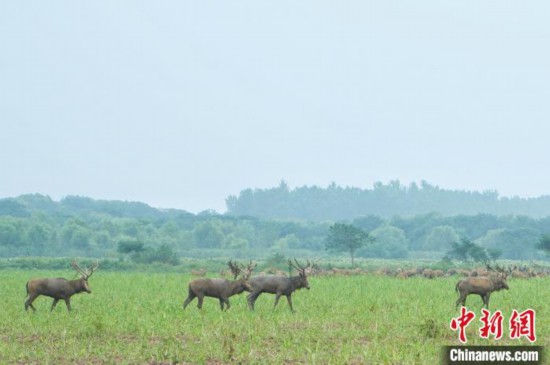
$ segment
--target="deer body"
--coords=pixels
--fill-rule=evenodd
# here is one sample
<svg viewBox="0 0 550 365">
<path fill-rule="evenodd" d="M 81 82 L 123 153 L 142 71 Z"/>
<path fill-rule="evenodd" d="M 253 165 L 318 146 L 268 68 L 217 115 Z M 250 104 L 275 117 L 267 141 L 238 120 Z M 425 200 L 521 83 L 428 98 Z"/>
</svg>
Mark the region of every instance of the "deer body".
<svg viewBox="0 0 550 365">
<path fill-rule="evenodd" d="M 53 298 L 51 309 L 52 312 L 59 300 L 64 300 L 68 311 L 71 311 L 70 299 L 72 295 L 84 292 L 91 293 L 88 283 L 88 279 L 92 274 L 94 270 L 98 267 L 97 263 L 88 270 L 84 271 L 73 261 L 72 266 L 77 272 L 81 274 L 81 278 L 74 280 L 67 280 L 63 278 L 53 278 L 35 279 L 29 280 L 26 284 L 26 289 L 28 298 L 25 302 L 25 310 L 27 311 L 30 306 L 34 311 L 36 310 L 32 303 L 38 296 L 43 295 Z"/>
<path fill-rule="evenodd" d="M 303 288 L 310 289 L 306 273 L 306 269 L 310 267 L 309 261 L 307 267 L 300 266 L 296 260 L 296 264 L 293 264 L 289 259 L 289 264 L 299 271 L 299 275 L 297 276 L 286 277 L 274 275 L 257 276 L 250 279 L 251 292 L 247 298 L 249 309 L 254 310 L 254 304 L 258 297 L 263 293 L 275 294 L 275 300 L 273 308 L 277 306 L 279 300 L 282 295 L 286 296 L 291 311 L 294 312 L 291 296 L 294 291 Z"/>
<path fill-rule="evenodd" d="M 492 292 L 504 289 L 508 290 L 509 288 L 506 281 L 506 278 L 501 276 L 489 276 L 487 277 L 469 277 L 460 281 L 456 284 L 455 289 L 460 295 L 456 302 L 456 306 L 462 303 L 464 307 L 466 299 L 469 294 L 476 294 L 480 296 L 488 309 L 490 296 Z"/>
<path fill-rule="evenodd" d="M 226 306 L 226 310 L 230 308 L 229 298 L 234 295 L 242 293 L 244 291 L 250 291 L 251 289 L 248 279 L 255 265 L 251 262 L 245 272 L 243 274 L 240 268 L 235 264 L 230 261 L 228 264 L 235 277 L 234 281 L 218 278 L 200 278 L 192 280 L 188 286 L 188 296 L 183 304 L 183 310 L 196 296 L 198 299 L 198 308 L 202 310 L 202 306 L 204 297 L 210 297 L 217 298 L 219 301 L 221 310 L 224 311 L 224 303 Z M 238 280 L 237 277 L 240 273 L 242 275 Z"/>
<path fill-rule="evenodd" d="M 291 296 L 294 291 L 303 288 L 310 289 L 307 280 L 301 276 L 285 277 L 273 275 L 268 275 L 264 276 L 257 276 L 250 279 L 251 293 L 247 296 L 249 307 L 253 311 L 255 302 L 262 293 L 276 294 L 274 305 L 274 309 L 277 305 L 279 300 L 282 295 L 286 296 L 291 311 L 294 311 L 292 304 Z"/>
<path fill-rule="evenodd" d="M 224 303 L 229 310 L 230 306 L 229 297 L 239 294 L 248 289 L 250 289 L 249 283 L 242 279 L 231 281 L 224 279 L 201 278 L 193 280 L 189 285 L 188 290 L 188 296 L 183 305 L 184 310 L 190 302 L 196 297 L 198 298 L 198 308 L 201 309 L 202 307 L 204 297 L 211 297 L 219 299 L 221 310 L 224 310 Z"/>
<path fill-rule="evenodd" d="M 63 278 L 49 278 L 45 279 L 34 279 L 27 282 L 26 286 L 28 298 L 25 304 L 25 311 L 30 307 L 34 310 L 33 302 L 38 296 L 42 295 L 50 297 L 54 299 L 51 309 L 52 311 L 59 300 L 64 300 L 69 311 L 71 310 L 70 301 L 70 297 L 75 294 L 83 292 L 91 293 L 91 291 L 86 280 L 82 278 L 75 280 L 67 280 Z"/>
</svg>

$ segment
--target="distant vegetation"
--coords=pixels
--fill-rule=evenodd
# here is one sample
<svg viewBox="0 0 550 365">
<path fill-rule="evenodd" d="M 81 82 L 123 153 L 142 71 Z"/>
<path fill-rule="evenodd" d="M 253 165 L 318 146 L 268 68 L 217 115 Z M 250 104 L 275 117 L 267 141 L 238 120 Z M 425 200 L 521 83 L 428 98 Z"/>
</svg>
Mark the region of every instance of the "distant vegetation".
<svg viewBox="0 0 550 365">
<path fill-rule="evenodd" d="M 241 191 L 238 196 L 229 196 L 226 201 L 228 212 L 234 215 L 254 216 L 269 219 L 294 219 L 314 221 L 325 221 L 352 220 L 358 217 L 369 215 L 384 217 L 421 215 L 436 212 L 442 215 L 476 215 L 482 213 L 496 215 L 525 215 L 533 217 L 543 217 L 550 216 L 550 195 L 537 198 L 502 197 L 495 191 L 487 191 L 481 192 L 457 190 L 446 190 L 422 181 L 419 185 L 415 183 L 406 186 L 395 180 L 387 184 L 375 183 L 372 189 L 364 189 L 353 187 L 342 187 L 333 183 L 325 189 L 315 186 L 304 186 L 291 190 L 283 180 L 278 187 L 266 189 L 248 189 Z"/>
<path fill-rule="evenodd" d="M 175 266 L 181 257 L 196 258 L 226 257 L 241 258 L 266 258 L 279 254 L 285 257 L 320 258 L 341 257 L 417 259 L 442 259 L 458 243 L 468 240 L 503 259 L 533 260 L 545 258 L 548 245 L 544 237 L 550 237 L 550 205 L 547 197 L 527 200 L 498 198 L 497 193 L 478 193 L 447 191 L 428 185 L 403 187 L 397 183 L 375 185 L 373 191 L 330 186 L 326 189 L 305 187 L 290 191 L 283 182 L 278 188 L 263 190 L 245 190 L 237 197 L 228 197 L 228 214 L 207 211 L 197 214 L 175 209 L 159 210 L 140 202 L 106 201 L 71 195 L 57 202 L 47 196 L 35 194 L 0 200 L 0 257 L 32 256 L 110 258 L 137 264 L 157 263 Z M 330 228 L 342 223 L 357 228 L 369 235 L 368 242 L 349 248 L 330 247 Z"/>
</svg>

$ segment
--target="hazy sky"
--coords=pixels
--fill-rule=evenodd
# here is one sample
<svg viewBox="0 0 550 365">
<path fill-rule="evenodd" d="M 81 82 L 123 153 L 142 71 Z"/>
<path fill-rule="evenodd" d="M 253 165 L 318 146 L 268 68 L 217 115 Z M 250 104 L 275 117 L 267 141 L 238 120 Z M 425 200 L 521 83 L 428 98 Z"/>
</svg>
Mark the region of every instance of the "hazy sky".
<svg viewBox="0 0 550 365">
<path fill-rule="evenodd" d="M 403 184 L 423 180 L 447 189 L 496 190 L 503 196 L 537 196 L 550 193 L 550 3 L 546 1 L 464 0 L 380 1 L 95 1 L 4 1 L 0 7 L 0 199 L 27 193 L 44 193 L 57 200 L 67 195 L 81 195 L 99 199 L 142 201 L 156 207 L 179 208 L 194 212 L 210 209 L 225 212 L 225 198 L 244 189 L 274 187 L 283 179 L 291 186 L 340 184 L 370 189 L 375 181 L 400 180 Z"/>
</svg>

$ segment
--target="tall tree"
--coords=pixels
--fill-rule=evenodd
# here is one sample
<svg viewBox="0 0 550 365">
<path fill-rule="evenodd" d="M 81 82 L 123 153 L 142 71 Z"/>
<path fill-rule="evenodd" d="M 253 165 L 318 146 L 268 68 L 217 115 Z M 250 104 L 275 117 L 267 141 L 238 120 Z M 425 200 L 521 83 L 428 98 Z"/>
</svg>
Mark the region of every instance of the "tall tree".
<svg viewBox="0 0 550 365">
<path fill-rule="evenodd" d="M 356 250 L 366 245 L 371 239 L 368 233 L 352 225 L 340 223 L 336 223 L 329 228 L 328 236 L 327 236 L 325 244 L 326 249 L 331 252 L 347 252 L 350 254 L 352 266 L 354 266 L 354 257 Z"/>
</svg>

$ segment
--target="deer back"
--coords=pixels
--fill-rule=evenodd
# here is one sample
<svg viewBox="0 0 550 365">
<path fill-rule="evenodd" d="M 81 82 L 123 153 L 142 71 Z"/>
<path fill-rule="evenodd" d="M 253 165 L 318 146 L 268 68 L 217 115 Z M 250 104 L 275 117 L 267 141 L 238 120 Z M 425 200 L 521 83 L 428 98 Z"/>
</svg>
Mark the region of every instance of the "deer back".
<svg viewBox="0 0 550 365">
<path fill-rule="evenodd" d="M 457 289 L 463 292 L 471 294 L 486 294 L 503 289 L 508 289 L 505 279 L 501 277 L 470 277 L 460 281 L 457 285 Z"/>
<path fill-rule="evenodd" d="M 220 298 L 226 298 L 236 294 L 242 293 L 245 289 L 244 284 L 244 279 L 240 279 L 232 281 L 226 279 L 216 278 L 199 278 L 190 282 L 189 287 L 194 293 L 198 295 L 201 294 L 205 296 Z"/>
<path fill-rule="evenodd" d="M 253 277 L 249 280 L 252 291 L 264 292 L 273 294 L 278 293 L 290 293 L 295 290 L 292 280 L 289 278 L 284 276 L 270 275 L 263 276 L 257 276 Z"/>
<path fill-rule="evenodd" d="M 86 279 L 82 278 L 74 280 L 67 280 L 63 278 L 47 278 L 45 279 L 36 279 L 30 280 L 27 284 L 27 289 L 29 294 L 38 295 L 43 295 L 58 299 L 64 299 L 69 297 L 76 293 L 85 292 L 91 293 Z"/>
</svg>

